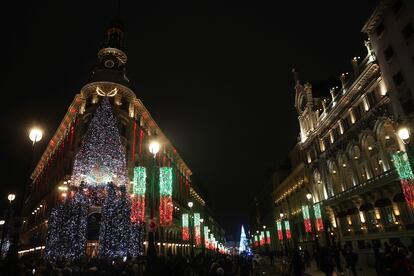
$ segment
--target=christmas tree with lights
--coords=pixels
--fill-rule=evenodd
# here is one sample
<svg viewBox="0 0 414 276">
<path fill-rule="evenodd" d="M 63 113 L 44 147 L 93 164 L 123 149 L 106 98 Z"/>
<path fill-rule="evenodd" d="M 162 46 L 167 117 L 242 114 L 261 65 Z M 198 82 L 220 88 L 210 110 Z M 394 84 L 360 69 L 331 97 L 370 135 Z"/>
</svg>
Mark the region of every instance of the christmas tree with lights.
<svg viewBox="0 0 414 276">
<path fill-rule="evenodd" d="M 103 98 L 92 119 L 81 146 L 75 158 L 71 181 L 71 185 L 80 185 L 83 181 L 88 185 L 105 185 L 112 182 L 117 186 L 127 185 L 128 181 L 128 175 L 126 163 L 126 155 L 124 147 L 122 146 L 116 119 L 111 106 L 107 97 Z"/>
<path fill-rule="evenodd" d="M 88 213 L 92 209 L 100 209 L 102 218 L 100 225 L 99 238 L 99 256 L 108 258 L 127 257 L 131 239 L 137 240 L 136 230 L 133 237 L 131 231 L 131 203 L 126 188 L 128 181 L 128 175 L 125 150 L 122 145 L 117 124 L 117 120 L 107 97 L 104 97 L 95 112 L 78 152 L 75 157 L 71 183 L 67 197 L 52 211 L 49 228 L 46 248 L 47 256 L 51 258 L 65 257 L 69 259 L 75 259 L 85 254 L 85 247 L 87 240 Z"/>
<path fill-rule="evenodd" d="M 241 231 L 240 241 L 239 248 L 239 254 L 241 255 L 245 254 L 250 255 L 252 254 L 251 250 L 249 246 L 249 242 L 246 236 L 245 231 L 243 226 L 242 224 Z"/>
</svg>

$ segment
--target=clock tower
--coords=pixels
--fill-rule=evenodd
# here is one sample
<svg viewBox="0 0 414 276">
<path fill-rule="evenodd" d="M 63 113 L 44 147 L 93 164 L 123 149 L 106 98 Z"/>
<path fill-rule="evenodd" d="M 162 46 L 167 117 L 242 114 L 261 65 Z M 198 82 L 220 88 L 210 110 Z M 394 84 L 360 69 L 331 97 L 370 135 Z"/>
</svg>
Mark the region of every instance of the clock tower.
<svg viewBox="0 0 414 276">
<path fill-rule="evenodd" d="M 110 25 L 107 31 L 107 37 L 105 42 L 102 47 L 99 51 L 97 57 L 97 63 L 92 73 L 90 82 L 108 81 L 121 84 L 122 85 L 129 86 L 129 81 L 126 75 L 126 68 L 127 56 L 125 52 L 124 43 L 124 33 L 122 25 L 120 20 L 113 20 Z"/>
</svg>

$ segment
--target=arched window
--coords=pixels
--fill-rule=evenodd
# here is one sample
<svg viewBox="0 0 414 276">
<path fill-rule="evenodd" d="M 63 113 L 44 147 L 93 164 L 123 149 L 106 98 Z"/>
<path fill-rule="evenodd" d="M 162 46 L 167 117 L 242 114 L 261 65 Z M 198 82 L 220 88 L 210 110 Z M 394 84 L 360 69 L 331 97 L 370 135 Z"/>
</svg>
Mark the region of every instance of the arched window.
<svg viewBox="0 0 414 276">
<path fill-rule="evenodd" d="M 341 179 L 343 183 L 342 184 L 345 190 L 350 188 L 355 185 L 353 172 L 352 169 L 351 165 L 347 157 L 344 153 L 341 152 L 338 157 L 338 163 L 340 174 L 340 179 Z"/>
<path fill-rule="evenodd" d="M 313 176 L 314 185 L 316 192 L 317 199 L 316 197 L 317 202 L 327 199 L 328 199 L 328 196 L 327 191 L 325 185 L 325 183 L 323 183 L 321 176 L 318 170 L 316 169 L 315 171 L 314 169 Z"/>
<path fill-rule="evenodd" d="M 372 176 L 378 175 L 384 172 L 384 167 L 383 169 L 382 161 L 379 148 L 373 136 L 370 135 L 366 137 L 364 145 L 364 150 L 368 160 L 366 160 L 370 163 L 372 174 Z"/>
<path fill-rule="evenodd" d="M 400 148 L 397 137 L 395 133 L 395 129 L 390 122 L 384 122 L 379 128 L 377 134 L 377 141 L 381 148 L 382 156 L 380 162 L 385 172 L 393 167 L 392 162 L 392 155 L 397 152 Z"/>
<path fill-rule="evenodd" d="M 333 194 L 336 194 L 344 191 L 344 188 L 342 184 L 338 170 L 338 167 L 335 161 L 333 160 L 329 160 L 328 163 L 328 170 L 332 180 L 332 186 Z"/>
<path fill-rule="evenodd" d="M 355 185 L 365 182 L 368 178 L 368 171 L 366 163 L 364 159 L 362 158 L 361 151 L 357 145 L 355 145 L 350 148 L 349 155 L 348 153 L 349 159 L 347 160 L 352 160 L 354 167 L 355 172 L 353 182 L 352 184 Z"/>
</svg>

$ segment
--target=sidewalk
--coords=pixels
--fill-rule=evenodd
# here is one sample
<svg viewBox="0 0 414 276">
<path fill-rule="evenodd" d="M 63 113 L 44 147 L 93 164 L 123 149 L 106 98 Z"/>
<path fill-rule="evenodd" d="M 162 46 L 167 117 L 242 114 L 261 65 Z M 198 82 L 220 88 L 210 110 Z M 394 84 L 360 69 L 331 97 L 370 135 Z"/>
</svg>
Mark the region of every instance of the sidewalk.
<svg viewBox="0 0 414 276">
<path fill-rule="evenodd" d="M 305 275 L 310 276 L 325 276 L 325 273 L 322 272 L 317 268 L 316 263 L 315 261 L 311 261 L 311 263 L 310 267 L 306 268 L 305 271 Z"/>
<path fill-rule="evenodd" d="M 311 264 L 311 266 L 305 270 L 305 275 L 308 276 L 325 276 L 325 273 L 321 272 L 316 266 L 316 262 L 312 261 Z M 373 268 L 364 268 L 366 269 L 357 268 L 357 275 L 360 276 L 375 276 L 377 275 L 375 269 Z M 346 276 L 353 276 L 351 271 L 344 271 L 344 272 L 340 274 L 341 273 L 336 274 L 339 276 L 341 275 Z"/>
</svg>

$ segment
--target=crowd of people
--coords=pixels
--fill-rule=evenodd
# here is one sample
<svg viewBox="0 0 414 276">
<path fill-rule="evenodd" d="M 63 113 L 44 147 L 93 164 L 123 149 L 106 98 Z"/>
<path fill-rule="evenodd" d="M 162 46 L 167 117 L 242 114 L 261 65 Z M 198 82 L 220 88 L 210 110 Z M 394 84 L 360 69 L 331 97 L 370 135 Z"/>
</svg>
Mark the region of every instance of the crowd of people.
<svg viewBox="0 0 414 276">
<path fill-rule="evenodd" d="M 159 256 L 155 261 L 154 265 L 151 270 L 147 266 L 147 262 L 145 258 L 118 259 L 114 260 L 102 259 L 92 259 L 82 258 L 73 261 L 63 260 L 56 260 L 52 261 L 34 257 L 24 256 L 19 260 L 19 271 L 16 271 L 14 275 L 22 275 L 69 276 L 84 275 L 90 276 L 95 275 L 123 275 L 144 276 L 157 275 L 168 276 L 202 276 L 231 275 L 252 276 L 252 259 L 248 257 L 234 256 L 218 254 L 205 256 L 200 255 L 195 256 L 192 260 L 189 256 Z M 5 262 L 0 263 L 0 271 L 4 271 Z"/>
<path fill-rule="evenodd" d="M 361 265 L 358 254 L 353 250 L 351 246 L 346 244 L 343 248 L 338 244 L 334 244 L 318 248 L 314 248 L 310 251 L 306 248 L 293 252 L 291 258 L 291 266 L 293 275 L 301 276 L 304 275 L 306 268 L 310 266 L 311 260 L 315 261 L 317 268 L 328 276 L 335 275 L 365 275 L 368 264 Z M 368 250 L 373 249 L 372 253 L 374 258 L 375 271 L 378 276 L 414 276 L 414 245 L 407 247 L 397 241 L 391 244 L 385 242 L 383 246 L 376 244 L 367 248 Z"/>
</svg>

